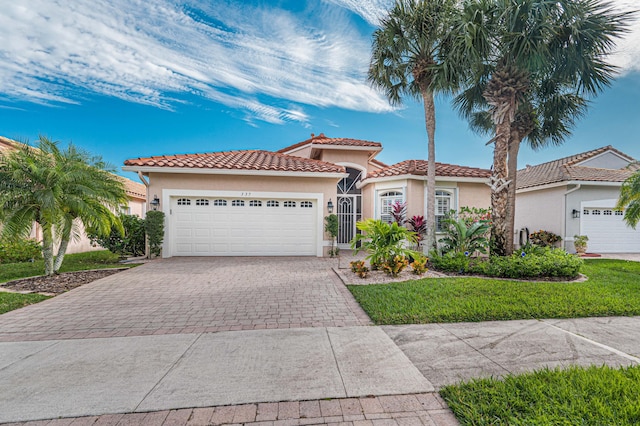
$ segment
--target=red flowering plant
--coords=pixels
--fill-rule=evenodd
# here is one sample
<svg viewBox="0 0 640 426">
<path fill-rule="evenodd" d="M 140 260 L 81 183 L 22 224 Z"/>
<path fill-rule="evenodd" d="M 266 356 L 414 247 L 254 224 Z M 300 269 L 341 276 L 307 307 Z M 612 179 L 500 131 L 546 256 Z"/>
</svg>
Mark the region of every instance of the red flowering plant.
<svg viewBox="0 0 640 426">
<path fill-rule="evenodd" d="M 416 215 L 406 221 L 409 226 L 409 230 L 415 232 L 417 237 L 417 242 L 421 241 L 426 233 L 427 227 L 426 222 L 424 216 L 420 215 Z"/>
<path fill-rule="evenodd" d="M 405 225 L 406 219 L 407 206 L 406 202 L 395 201 L 392 205 L 392 209 L 391 214 L 393 221 L 394 222 L 401 226 Z"/>
</svg>

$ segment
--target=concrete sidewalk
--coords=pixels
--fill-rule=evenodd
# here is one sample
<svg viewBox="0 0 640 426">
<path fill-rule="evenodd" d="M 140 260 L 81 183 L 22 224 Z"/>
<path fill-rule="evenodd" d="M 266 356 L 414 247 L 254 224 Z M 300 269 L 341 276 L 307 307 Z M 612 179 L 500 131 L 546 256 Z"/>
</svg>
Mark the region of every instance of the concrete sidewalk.
<svg viewBox="0 0 640 426">
<path fill-rule="evenodd" d="M 99 415 L 266 402 L 292 401 L 430 392 L 435 389 L 379 327 L 341 327 L 267 330 L 52 341 L 0 343 L 0 422 L 18 421 Z"/>
</svg>

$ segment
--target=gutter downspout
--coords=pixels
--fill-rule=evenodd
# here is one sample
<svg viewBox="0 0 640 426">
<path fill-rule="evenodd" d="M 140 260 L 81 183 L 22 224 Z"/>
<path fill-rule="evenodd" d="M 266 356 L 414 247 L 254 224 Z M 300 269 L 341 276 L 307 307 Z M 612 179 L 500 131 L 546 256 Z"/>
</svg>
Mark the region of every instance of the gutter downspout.
<svg viewBox="0 0 640 426">
<path fill-rule="evenodd" d="M 564 207 L 563 205 L 564 227 L 563 234 L 565 235 L 564 239 L 566 244 L 566 242 L 568 237 L 566 234 L 567 234 L 567 195 L 568 195 L 580 189 L 582 185 L 582 184 L 578 183 L 575 187 L 569 190 L 564 193 Z"/>
<path fill-rule="evenodd" d="M 139 178 L 145 186 L 146 187 L 146 191 L 145 210 L 145 217 L 147 211 L 148 205 L 149 187 L 149 183 L 145 178 L 141 171 L 138 171 L 137 174 Z M 148 240 L 147 236 L 145 231 L 145 257 L 146 259 L 150 259 L 150 252 Z"/>
</svg>

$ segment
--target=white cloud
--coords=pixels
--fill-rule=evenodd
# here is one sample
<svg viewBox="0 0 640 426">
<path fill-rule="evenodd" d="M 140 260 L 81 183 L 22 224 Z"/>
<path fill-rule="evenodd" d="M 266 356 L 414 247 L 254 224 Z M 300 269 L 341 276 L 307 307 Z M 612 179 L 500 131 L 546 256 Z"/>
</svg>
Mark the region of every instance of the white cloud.
<svg viewBox="0 0 640 426">
<path fill-rule="evenodd" d="M 177 3 L 170 0 L 114 0 L 107 2 L 91 0 L 31 0 L 7 3 L 0 14 L 0 91 L 4 99 L 23 100 L 42 103 L 78 102 L 90 92 L 170 109 L 183 100 L 182 93 L 195 94 L 231 107 L 244 109 L 253 118 L 273 123 L 306 122 L 309 118 L 299 105 L 336 106 L 363 111 L 389 111 L 390 107 L 381 95 L 372 90 L 365 81 L 369 50 L 368 37 L 357 32 L 350 24 L 348 14 L 335 7 L 319 6 L 300 15 L 265 7 L 259 8 L 231 1 Z"/>
<path fill-rule="evenodd" d="M 359 15 L 372 25 L 377 26 L 380 20 L 385 14 L 394 4 L 394 0 L 324 0 L 327 2 L 335 4 L 348 9 Z"/>
</svg>

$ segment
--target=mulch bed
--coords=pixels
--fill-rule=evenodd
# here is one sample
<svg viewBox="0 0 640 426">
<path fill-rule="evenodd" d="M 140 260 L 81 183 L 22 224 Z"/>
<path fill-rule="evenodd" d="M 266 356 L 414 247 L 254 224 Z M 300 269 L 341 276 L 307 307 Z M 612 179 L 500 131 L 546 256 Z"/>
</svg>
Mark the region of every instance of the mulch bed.
<svg viewBox="0 0 640 426">
<path fill-rule="evenodd" d="M 3 283 L 1 287 L 20 292 L 26 292 L 41 293 L 57 295 L 102 278 L 109 276 L 127 269 L 128 268 L 112 269 L 71 272 L 63 273 L 51 276 L 41 276 L 22 279 Z"/>
</svg>

